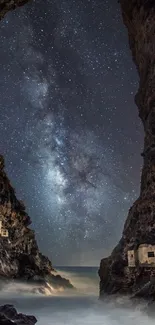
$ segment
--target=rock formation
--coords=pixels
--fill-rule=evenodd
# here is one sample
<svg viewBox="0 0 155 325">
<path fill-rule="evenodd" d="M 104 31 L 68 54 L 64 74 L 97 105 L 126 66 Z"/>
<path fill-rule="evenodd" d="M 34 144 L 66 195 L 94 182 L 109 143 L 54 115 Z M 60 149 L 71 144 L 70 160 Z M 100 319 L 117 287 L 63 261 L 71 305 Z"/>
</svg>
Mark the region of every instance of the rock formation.
<svg viewBox="0 0 155 325">
<path fill-rule="evenodd" d="M 16 8 L 21 6 L 27 3 L 30 0 L 0 0 L 0 21 L 3 18 L 8 11 L 13 10 Z"/>
<path fill-rule="evenodd" d="M 140 196 L 130 209 L 124 228 L 121 240 L 117 246 L 113 251 L 110 257 L 101 260 L 99 272 L 100 280 L 100 293 L 101 297 L 105 293 L 112 293 L 121 292 L 134 293 L 146 284 L 150 279 L 151 274 L 155 272 L 153 268 L 140 268 L 138 265 L 134 268 L 128 268 L 127 255 L 128 250 L 137 248 L 140 244 L 148 243 L 149 244 L 155 244 L 155 4 L 154 0 L 120 0 L 124 22 L 128 30 L 130 48 L 132 52 L 133 59 L 136 65 L 140 79 L 138 92 L 135 97 L 135 101 L 138 107 L 140 117 L 144 127 L 145 136 L 144 141 L 144 150 L 142 154 L 144 161 L 141 178 Z"/>
<path fill-rule="evenodd" d="M 4 306 L 0 306 L 0 324 L 3 325 L 23 325 L 35 325 L 37 322 L 36 318 L 33 316 L 28 316 L 21 313 L 17 313 L 17 312 L 13 305 L 2 305 Z"/>
<path fill-rule="evenodd" d="M 38 282 L 43 286 L 44 282 L 47 290 L 47 282 L 51 283 L 52 287 L 56 288 L 63 287 L 72 287 L 69 281 L 54 273 L 51 263 L 48 258 L 41 254 L 38 248 L 34 232 L 29 226 L 31 224 L 31 220 L 26 212 L 24 204 L 16 198 L 15 192 L 10 183 L 4 170 L 4 160 L 3 156 L 0 156 L 0 277 L 15 279 L 26 280 Z"/>
</svg>

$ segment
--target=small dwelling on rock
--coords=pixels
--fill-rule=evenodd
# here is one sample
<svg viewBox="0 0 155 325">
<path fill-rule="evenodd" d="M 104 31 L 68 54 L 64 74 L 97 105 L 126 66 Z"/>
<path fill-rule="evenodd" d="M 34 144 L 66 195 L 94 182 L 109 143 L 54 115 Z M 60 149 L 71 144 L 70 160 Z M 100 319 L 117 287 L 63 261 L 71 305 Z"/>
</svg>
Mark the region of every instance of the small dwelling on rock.
<svg viewBox="0 0 155 325">
<path fill-rule="evenodd" d="M 135 267 L 136 265 L 136 260 L 137 260 L 136 256 L 136 252 L 133 250 L 129 250 L 128 253 L 128 266 L 131 267 Z"/>
<path fill-rule="evenodd" d="M 145 244 L 141 244 L 138 248 L 137 250 L 129 250 L 128 253 L 128 267 L 133 267 L 137 266 L 146 267 L 155 267 L 155 245 Z"/>
<path fill-rule="evenodd" d="M 154 267 L 155 267 L 155 245 L 143 244 L 139 246 L 138 251 L 138 256 L 139 264 L 145 266 L 150 266 L 150 265 Z"/>
<path fill-rule="evenodd" d="M 1 236 L 4 237 L 8 237 L 9 236 L 8 231 L 7 229 L 3 228 L 1 228 Z"/>
<path fill-rule="evenodd" d="M 0 220 L 0 236 L 3 237 L 8 237 L 9 236 L 8 231 L 7 229 L 2 226 L 2 220 Z"/>
</svg>

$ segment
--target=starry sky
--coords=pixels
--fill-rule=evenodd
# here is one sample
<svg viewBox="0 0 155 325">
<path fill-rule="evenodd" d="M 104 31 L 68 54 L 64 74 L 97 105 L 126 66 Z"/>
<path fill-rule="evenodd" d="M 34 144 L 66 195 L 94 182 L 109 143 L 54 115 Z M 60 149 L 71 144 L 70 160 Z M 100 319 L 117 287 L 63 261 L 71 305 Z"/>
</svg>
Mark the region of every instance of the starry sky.
<svg viewBox="0 0 155 325">
<path fill-rule="evenodd" d="M 108 254 L 120 238 L 123 227 L 129 208 L 137 197 L 139 192 L 140 172 L 142 162 L 140 155 L 143 145 L 143 132 L 137 109 L 134 103 L 134 98 L 138 85 L 138 76 L 132 61 L 128 45 L 127 32 L 123 24 L 119 6 L 116 0 L 37 0 L 30 3 L 8 14 L 1 23 L 0 36 L 1 49 L 0 70 L 0 152 L 5 155 L 7 173 L 16 191 L 18 198 L 23 200 L 31 217 L 40 249 L 52 260 L 54 265 L 99 265 L 100 259 Z"/>
</svg>

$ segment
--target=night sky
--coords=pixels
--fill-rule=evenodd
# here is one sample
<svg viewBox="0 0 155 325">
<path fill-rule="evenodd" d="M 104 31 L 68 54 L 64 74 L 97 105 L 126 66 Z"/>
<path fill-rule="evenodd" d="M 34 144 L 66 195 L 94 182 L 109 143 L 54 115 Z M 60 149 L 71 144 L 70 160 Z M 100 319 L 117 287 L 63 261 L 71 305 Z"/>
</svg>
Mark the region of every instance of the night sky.
<svg viewBox="0 0 155 325">
<path fill-rule="evenodd" d="M 23 200 L 31 217 L 40 249 L 53 260 L 54 265 L 99 265 L 100 259 L 109 253 L 120 238 L 123 227 L 129 208 L 137 197 L 139 192 L 140 172 L 142 161 L 140 156 L 143 144 L 143 133 L 141 123 L 138 117 L 138 111 L 134 103 L 134 98 L 138 85 L 138 76 L 129 51 L 127 33 L 122 21 L 119 5 L 116 0 L 41 0 L 33 1 L 21 8 L 8 14 L 1 23 L 0 34 L 1 53 L 0 60 L 0 152 L 5 155 L 6 165 L 6 170 L 19 199 Z"/>
</svg>

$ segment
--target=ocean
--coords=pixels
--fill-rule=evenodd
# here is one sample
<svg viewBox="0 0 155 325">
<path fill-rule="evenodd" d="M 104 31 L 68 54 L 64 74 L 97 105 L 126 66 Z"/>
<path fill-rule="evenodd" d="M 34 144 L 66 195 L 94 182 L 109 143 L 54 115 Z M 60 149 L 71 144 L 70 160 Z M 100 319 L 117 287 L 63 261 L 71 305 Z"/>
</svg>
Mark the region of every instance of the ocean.
<svg viewBox="0 0 155 325">
<path fill-rule="evenodd" d="M 77 289 L 75 293 L 65 292 L 61 292 L 55 293 L 51 296 L 45 296 L 33 294 L 27 291 L 23 291 L 19 293 L 19 286 L 9 286 L 6 290 L 1 290 L 0 299 L 0 304 L 10 303 L 14 305 L 19 312 L 35 315 L 38 320 L 37 324 L 40 325 L 104 325 L 135 325 L 139 324 L 144 325 L 154 325 L 154 319 L 145 313 L 142 308 L 125 307 L 122 300 L 117 308 L 114 302 L 101 302 L 98 298 L 99 287 L 98 268 L 94 267 L 56 267 L 60 274 L 68 278 Z"/>
</svg>

